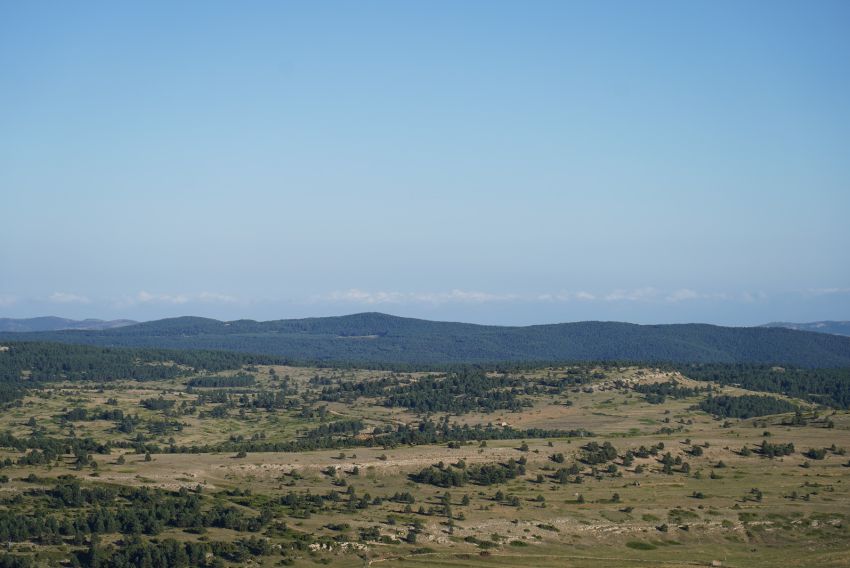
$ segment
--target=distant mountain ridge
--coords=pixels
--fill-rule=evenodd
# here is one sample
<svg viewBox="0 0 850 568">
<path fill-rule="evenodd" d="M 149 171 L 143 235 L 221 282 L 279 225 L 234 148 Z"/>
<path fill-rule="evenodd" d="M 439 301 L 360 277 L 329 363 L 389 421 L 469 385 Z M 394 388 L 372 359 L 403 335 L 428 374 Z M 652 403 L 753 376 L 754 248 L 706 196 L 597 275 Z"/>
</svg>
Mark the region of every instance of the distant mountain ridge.
<svg viewBox="0 0 850 568">
<path fill-rule="evenodd" d="M 779 327 L 796 330 L 850 336 L 850 321 L 834 321 L 829 320 L 825 321 L 821 321 L 805 323 L 774 322 L 763 325 L 762 327 Z"/>
<path fill-rule="evenodd" d="M 690 363 L 773 363 L 812 367 L 850 366 L 850 338 L 777 327 L 734 328 L 700 324 L 644 325 L 615 322 L 583 322 L 515 327 L 432 321 L 399 317 L 378 313 L 362 313 L 345 316 L 266 321 L 238 320 L 227 322 L 197 317 L 178 317 L 101 330 L 76 330 L 27 333 L 0 333 L 0 339 L 51 341 L 92 345 L 226 350 L 283 356 L 298 360 L 373 363 L 441 364 L 511 361 L 602 360 Z"/>
<path fill-rule="evenodd" d="M 109 321 L 97 319 L 76 320 L 50 316 L 20 319 L 6 318 L 0 318 L 0 332 L 35 332 L 69 330 L 100 330 L 120 327 L 139 323 L 132 320 L 113 320 Z"/>
</svg>

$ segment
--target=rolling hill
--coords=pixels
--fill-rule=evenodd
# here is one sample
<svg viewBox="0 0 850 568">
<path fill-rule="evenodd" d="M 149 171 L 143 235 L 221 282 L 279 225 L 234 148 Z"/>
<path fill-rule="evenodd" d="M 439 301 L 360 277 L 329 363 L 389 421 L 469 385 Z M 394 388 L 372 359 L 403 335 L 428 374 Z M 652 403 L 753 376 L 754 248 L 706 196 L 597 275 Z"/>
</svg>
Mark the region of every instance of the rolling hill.
<svg viewBox="0 0 850 568">
<path fill-rule="evenodd" d="M 772 363 L 812 367 L 850 366 L 850 338 L 781 328 L 760 327 L 744 328 L 724 327 L 702 324 L 642 325 L 614 322 L 583 322 L 521 327 L 493 326 L 403 318 L 379 313 L 363 313 L 347 316 L 268 321 L 239 320 L 227 322 L 197 317 L 179 317 L 102 330 L 74 330 L 19 333 L 0 333 L 0 339 L 23 341 L 53 341 L 91 345 L 226 350 L 283 356 L 299 360 L 427 364 L 472 362 L 582 360 L 618 360 L 663 362 Z"/>
</svg>

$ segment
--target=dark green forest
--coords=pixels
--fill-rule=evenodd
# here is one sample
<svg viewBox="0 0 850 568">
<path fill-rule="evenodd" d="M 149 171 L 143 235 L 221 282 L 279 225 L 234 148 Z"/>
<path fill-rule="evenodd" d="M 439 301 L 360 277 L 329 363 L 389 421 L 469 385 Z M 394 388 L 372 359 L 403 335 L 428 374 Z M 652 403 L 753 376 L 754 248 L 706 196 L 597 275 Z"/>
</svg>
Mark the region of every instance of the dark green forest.
<svg viewBox="0 0 850 568">
<path fill-rule="evenodd" d="M 798 406 L 787 401 L 770 396 L 755 395 L 733 396 L 724 395 L 720 396 L 710 396 L 699 403 L 698 407 L 702 410 L 723 418 L 746 418 L 791 412 L 799 410 Z"/>
<path fill-rule="evenodd" d="M 783 394 L 839 408 L 850 408 L 850 368 L 821 368 L 817 369 L 747 364 L 691 364 L 672 367 L 691 379 L 706 381 L 713 381 L 723 385 L 736 385 L 750 390 Z"/>
<path fill-rule="evenodd" d="M 76 380 L 109 381 L 119 379 L 144 380 L 160 380 L 189 375 L 202 371 L 218 371 L 241 368 L 245 365 L 283 363 L 284 359 L 272 356 L 261 356 L 222 351 L 215 352 L 209 351 L 149 349 L 105 348 L 60 343 L 26 342 L 4 344 L 8 349 L 0 352 L 0 383 L 16 383 L 24 379 L 30 382 L 47 382 L 59 380 Z M 0 402 L 4 392 L 0 390 Z"/>
<path fill-rule="evenodd" d="M 156 380 L 187 376 L 206 371 L 214 372 L 261 364 L 301 364 L 285 357 L 225 351 L 100 347 L 48 342 L 4 342 L 5 350 L 0 352 L 0 405 L 23 397 L 27 385 L 60 380 L 110 381 L 115 379 Z M 501 378 L 482 380 L 484 370 L 498 370 L 532 368 L 565 362 L 527 361 L 517 362 L 468 365 L 433 365 L 434 369 L 450 370 L 448 380 L 427 379 L 410 385 L 370 381 L 355 384 L 326 386 L 321 397 L 327 401 L 382 395 L 387 406 L 399 406 L 422 411 L 517 410 L 522 404 L 517 394 L 539 394 L 540 384 L 532 392 L 518 380 Z M 838 408 L 850 408 L 850 366 L 837 368 L 784 366 L 765 364 L 692 363 L 688 364 L 662 364 L 661 368 L 678 371 L 695 380 L 716 382 L 723 385 L 737 385 L 750 390 L 783 394 Z M 188 384 L 195 387 L 247 386 L 255 380 L 250 375 L 242 374 L 235 377 L 197 377 Z M 698 393 L 667 386 L 640 387 L 648 398 L 661 403 L 664 397 L 691 396 Z M 580 384 L 582 378 L 577 376 L 555 381 L 548 387 L 553 395 L 572 383 Z M 357 362 L 340 360 L 326 366 L 357 367 Z M 408 363 L 379 365 L 404 370 Z M 588 366 L 589 362 L 573 361 Z"/>
<path fill-rule="evenodd" d="M 100 331 L 71 331 L 20 333 L 0 333 L 0 340 L 47 341 L 114 347 L 118 346 L 169 349 L 227 350 L 293 358 L 306 361 L 412 364 L 476 363 L 507 361 L 582 361 L 623 360 L 648 362 L 739 363 L 786 364 L 809 368 L 850 366 L 850 338 L 778 328 L 736 328 L 697 324 L 669 325 L 638 325 L 614 322 L 585 322 L 519 327 L 488 326 L 402 318 L 378 313 L 363 313 L 349 316 L 261 322 L 242 320 L 227 322 L 195 317 L 174 318 Z"/>
</svg>

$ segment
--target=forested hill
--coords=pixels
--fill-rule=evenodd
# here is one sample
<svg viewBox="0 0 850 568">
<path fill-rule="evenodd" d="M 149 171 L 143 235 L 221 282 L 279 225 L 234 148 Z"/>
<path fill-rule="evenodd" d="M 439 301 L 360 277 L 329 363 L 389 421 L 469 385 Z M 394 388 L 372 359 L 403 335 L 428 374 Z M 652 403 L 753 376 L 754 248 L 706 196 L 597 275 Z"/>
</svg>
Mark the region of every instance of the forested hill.
<svg viewBox="0 0 850 568">
<path fill-rule="evenodd" d="M 301 360 L 403 363 L 427 363 L 578 360 L 620 360 L 658 362 L 781 363 L 807 367 L 829 367 L 850 366 L 850 338 L 781 328 L 736 328 L 697 324 L 663 325 L 641 325 L 613 322 L 584 322 L 522 327 L 486 326 L 462 323 L 438 322 L 398 317 L 377 313 L 364 313 L 349 316 L 257 322 L 248 319 L 227 322 L 195 317 L 172 318 L 101 331 L 68 331 L 29 333 L 0 333 L 0 340 L 55 341 L 106 346 L 129 346 L 177 349 L 220 349 L 283 356 Z"/>
</svg>

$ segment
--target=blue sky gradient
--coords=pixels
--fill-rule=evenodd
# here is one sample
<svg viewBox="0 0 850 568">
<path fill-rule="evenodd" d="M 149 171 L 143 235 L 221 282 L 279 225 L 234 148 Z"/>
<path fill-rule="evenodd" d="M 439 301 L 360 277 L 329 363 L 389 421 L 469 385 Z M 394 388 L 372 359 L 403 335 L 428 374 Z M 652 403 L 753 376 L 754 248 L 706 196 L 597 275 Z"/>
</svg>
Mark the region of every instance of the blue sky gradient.
<svg viewBox="0 0 850 568">
<path fill-rule="evenodd" d="M 148 319 L 185 314 L 226 318 L 271 319 L 373 310 L 420 317 L 511 324 L 600 319 L 652 323 L 700 321 L 741 326 L 783 320 L 850 319 L 850 3 L 844 2 L 258 2 L 32 2 L 0 3 L 0 317 L 61 316 Z"/>
</svg>

